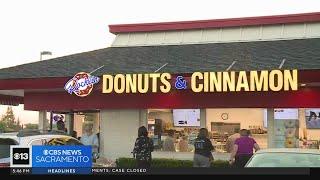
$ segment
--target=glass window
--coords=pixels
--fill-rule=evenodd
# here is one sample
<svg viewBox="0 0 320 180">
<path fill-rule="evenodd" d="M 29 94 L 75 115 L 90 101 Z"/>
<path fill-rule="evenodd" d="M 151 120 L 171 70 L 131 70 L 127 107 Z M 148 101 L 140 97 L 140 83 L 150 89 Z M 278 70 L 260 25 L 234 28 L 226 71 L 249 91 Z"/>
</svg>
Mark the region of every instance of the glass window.
<svg viewBox="0 0 320 180">
<path fill-rule="evenodd" d="M 148 114 L 148 127 L 149 137 L 153 139 L 154 144 L 156 152 L 157 151 L 185 152 L 194 152 L 194 147 L 193 142 L 197 136 L 200 125 L 200 119 L 199 109 L 181 109 L 177 110 L 169 109 L 149 109 Z"/>
</svg>

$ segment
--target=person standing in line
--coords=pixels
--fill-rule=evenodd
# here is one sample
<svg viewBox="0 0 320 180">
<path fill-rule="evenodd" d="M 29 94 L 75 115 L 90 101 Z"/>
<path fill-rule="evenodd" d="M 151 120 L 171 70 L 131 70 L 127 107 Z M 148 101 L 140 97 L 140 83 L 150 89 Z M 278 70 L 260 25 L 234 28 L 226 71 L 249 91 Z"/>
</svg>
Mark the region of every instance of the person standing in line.
<svg viewBox="0 0 320 180">
<path fill-rule="evenodd" d="M 138 130 L 138 136 L 136 139 L 133 151 L 132 150 L 133 155 L 136 160 L 137 166 L 139 168 L 150 168 L 151 166 L 152 157 L 151 152 L 153 152 L 154 148 L 153 140 L 148 137 L 148 132 L 145 126 L 141 126 Z"/>
<path fill-rule="evenodd" d="M 210 167 L 210 165 L 213 160 L 212 152 L 214 149 L 214 148 L 209 138 L 208 137 L 208 130 L 205 128 L 201 128 L 199 131 L 198 137 L 195 140 L 194 144 L 195 152 L 194 156 L 193 167 Z"/>
<path fill-rule="evenodd" d="M 77 139 L 78 139 L 77 132 L 78 131 L 72 131 L 72 132 L 71 136 Z"/>
<path fill-rule="evenodd" d="M 187 136 L 182 136 L 178 144 L 179 150 L 179 152 L 188 152 L 188 145 Z"/>
<path fill-rule="evenodd" d="M 168 138 L 167 136 L 163 143 L 163 151 L 169 151 L 173 152 L 177 151 L 175 150 L 175 146 L 174 131 L 172 130 L 171 129 L 168 133 Z"/>
<path fill-rule="evenodd" d="M 62 132 L 65 133 L 67 132 L 67 129 L 66 129 L 64 121 L 61 119 L 59 120 L 58 120 L 56 124 L 57 128 L 57 130 Z"/>
<path fill-rule="evenodd" d="M 236 139 L 240 138 L 240 134 L 239 133 L 240 130 L 241 129 L 237 128 L 233 131 L 236 133 L 232 135 L 230 136 L 229 136 L 226 142 L 226 149 L 227 153 L 231 153 L 233 149 L 234 145 Z"/>
<path fill-rule="evenodd" d="M 252 156 L 253 154 L 253 148 L 256 151 L 260 150 L 260 148 L 259 146 L 253 138 L 249 137 L 249 131 L 245 129 L 241 129 L 240 131 L 240 135 L 241 137 L 236 140 L 234 144 L 234 147 L 231 154 L 229 161 L 229 163 L 234 165 L 236 167 L 244 167 L 245 165 Z"/>
<path fill-rule="evenodd" d="M 92 152 L 94 155 L 98 154 L 99 148 L 99 140 L 96 134 L 93 133 L 93 125 L 91 124 L 85 124 L 84 129 L 84 133 L 80 139 L 80 140 L 83 145 L 87 145 L 92 147 Z"/>
</svg>

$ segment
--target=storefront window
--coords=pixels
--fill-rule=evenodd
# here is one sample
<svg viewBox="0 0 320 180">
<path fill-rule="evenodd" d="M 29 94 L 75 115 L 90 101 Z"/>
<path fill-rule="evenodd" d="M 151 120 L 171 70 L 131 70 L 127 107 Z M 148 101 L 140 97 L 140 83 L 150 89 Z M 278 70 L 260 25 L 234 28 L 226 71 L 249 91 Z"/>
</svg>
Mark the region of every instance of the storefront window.
<svg viewBox="0 0 320 180">
<path fill-rule="evenodd" d="M 251 137 L 255 139 L 255 140 L 262 149 L 267 148 L 267 143 L 268 139 L 266 122 L 267 122 L 265 110 L 261 108 L 207 108 L 206 111 L 206 125 L 209 131 L 211 140 L 215 148 L 215 152 L 220 153 L 229 153 L 232 151 L 234 142 L 236 139 L 240 137 L 239 130 L 241 129 L 245 129 L 249 130 Z"/>
<path fill-rule="evenodd" d="M 160 151 L 183 152 L 193 152 L 194 148 L 193 146 L 193 142 L 196 137 L 200 127 L 200 114 L 196 118 L 197 110 L 187 110 L 183 112 L 176 111 L 171 109 L 150 109 L 148 112 L 148 123 L 149 137 L 153 138 L 154 144 L 155 146 L 155 150 Z M 192 118 L 195 118 L 194 122 L 192 122 Z"/>
<path fill-rule="evenodd" d="M 205 121 L 200 121 L 200 109 L 148 109 L 148 123 L 149 137 L 152 137 L 157 151 L 188 152 L 194 152 L 194 141 L 198 134 L 200 127 L 206 127 L 209 132 L 209 138 L 214 146 L 217 153 L 230 153 L 235 139 L 240 138 L 239 131 L 241 129 L 246 129 L 250 131 L 250 136 L 256 140 L 256 141 L 262 149 L 267 148 L 268 137 L 265 110 L 260 108 L 223 108 L 219 109 L 217 108 L 211 109 L 201 109 L 204 114 Z M 200 124 L 200 122 L 204 123 L 206 124 Z"/>
</svg>

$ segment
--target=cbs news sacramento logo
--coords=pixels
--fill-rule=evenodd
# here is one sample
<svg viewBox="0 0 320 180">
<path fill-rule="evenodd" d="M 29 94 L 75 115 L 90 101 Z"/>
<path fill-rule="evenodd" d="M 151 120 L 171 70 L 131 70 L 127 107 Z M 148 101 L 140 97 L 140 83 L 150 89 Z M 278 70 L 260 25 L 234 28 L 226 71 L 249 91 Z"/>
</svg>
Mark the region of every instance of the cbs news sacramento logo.
<svg viewBox="0 0 320 180">
<path fill-rule="evenodd" d="M 32 168 L 32 174 L 90 174 L 92 166 L 92 150 L 91 146 L 36 146 L 28 147 L 14 146 L 10 146 L 10 167 L 15 168 Z"/>
</svg>

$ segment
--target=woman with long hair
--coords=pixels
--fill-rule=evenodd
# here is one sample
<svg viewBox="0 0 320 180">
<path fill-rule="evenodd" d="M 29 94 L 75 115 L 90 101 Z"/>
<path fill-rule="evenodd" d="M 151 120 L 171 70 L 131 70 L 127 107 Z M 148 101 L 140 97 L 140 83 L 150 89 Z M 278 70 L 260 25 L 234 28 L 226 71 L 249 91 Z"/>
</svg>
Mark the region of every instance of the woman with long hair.
<svg viewBox="0 0 320 180">
<path fill-rule="evenodd" d="M 135 158 L 137 163 L 137 167 L 142 168 L 150 168 L 152 159 L 151 152 L 153 151 L 154 147 L 153 142 L 148 136 L 148 132 L 146 128 L 147 127 L 141 126 L 138 130 L 138 136 L 135 142 L 134 148 L 132 154 L 133 152 L 134 158 Z"/>
</svg>

